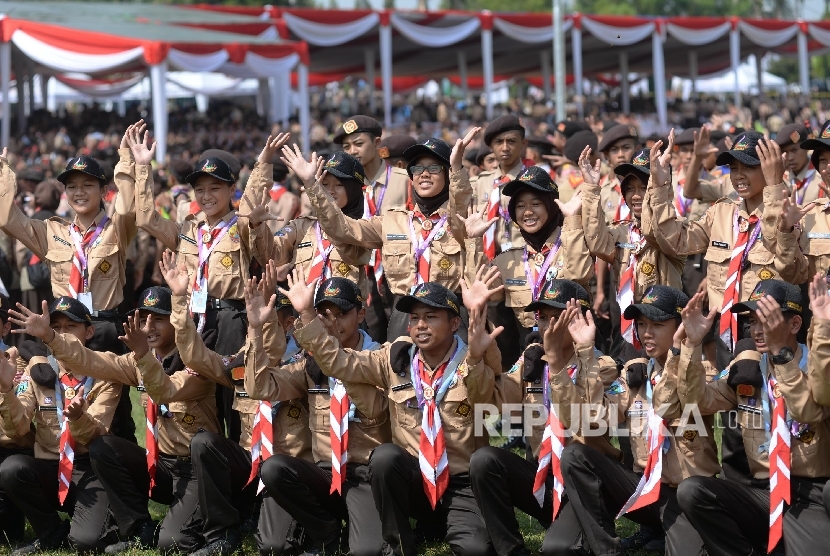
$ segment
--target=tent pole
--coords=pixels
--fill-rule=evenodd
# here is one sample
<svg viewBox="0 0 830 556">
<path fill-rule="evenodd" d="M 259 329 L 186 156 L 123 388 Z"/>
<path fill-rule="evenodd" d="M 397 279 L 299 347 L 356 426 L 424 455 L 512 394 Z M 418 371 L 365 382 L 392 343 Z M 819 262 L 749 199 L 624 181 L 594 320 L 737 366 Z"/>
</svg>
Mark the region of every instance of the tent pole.
<svg viewBox="0 0 830 556">
<path fill-rule="evenodd" d="M 810 95 L 810 81 L 809 77 L 810 71 L 810 61 L 809 57 L 807 36 L 805 30 L 805 26 L 802 21 L 799 25 L 799 31 L 797 37 L 798 56 L 799 68 L 799 81 L 802 91 L 802 95 Z M 759 81 L 761 74 L 759 71 Z"/>
<path fill-rule="evenodd" d="M 553 24 L 553 62 L 555 83 L 556 117 L 557 121 L 564 121 L 567 115 L 566 110 L 566 80 L 565 57 L 565 51 L 563 29 L 563 11 L 562 0 L 553 0 L 552 12 Z"/>
<path fill-rule="evenodd" d="M 629 72 L 628 55 L 627 51 L 624 50 L 619 53 L 619 64 L 621 77 L 621 81 L 620 85 L 621 89 L 621 107 L 624 114 L 630 114 L 630 93 Z"/>
<path fill-rule="evenodd" d="M 379 31 L 379 38 L 380 42 L 379 47 L 382 84 L 384 119 L 384 127 L 389 128 L 392 124 L 392 31 L 388 16 L 385 20 L 382 16 Z"/>
<path fill-rule="evenodd" d="M 3 100 L 2 105 L 2 128 L 0 131 L 0 148 L 7 146 L 10 140 L 10 129 L 11 119 L 9 97 L 10 80 L 11 70 L 11 42 L 0 42 L 0 89 L 2 89 Z"/>
<path fill-rule="evenodd" d="M 697 89 L 698 67 L 698 58 L 696 50 L 690 50 L 688 54 L 689 75 L 691 83 L 691 90 L 690 99 L 696 99 L 697 95 Z"/>
<path fill-rule="evenodd" d="M 653 63 L 655 94 L 654 95 L 659 126 L 659 132 L 664 134 L 667 130 L 667 114 L 665 72 L 663 44 L 661 30 L 659 24 L 655 26 L 656 27 L 652 36 L 653 46 L 652 50 L 653 58 Z"/>
<path fill-rule="evenodd" d="M 582 33 L 580 27 L 575 20 L 571 31 L 572 51 L 572 60 L 574 76 L 574 83 L 575 99 L 579 118 L 584 118 L 584 112 L 583 77 L 582 54 Z"/>
<path fill-rule="evenodd" d="M 369 96 L 369 106 L 370 114 L 374 116 L 376 112 L 375 85 L 375 62 L 374 49 L 368 48 L 364 50 L 366 81 L 368 86 Z"/>
<path fill-rule="evenodd" d="M 740 108 L 742 105 L 739 77 L 740 53 L 740 32 L 736 22 L 730 32 L 730 49 L 731 67 L 734 78 L 734 98 L 736 107 Z"/>
<path fill-rule="evenodd" d="M 152 92 L 152 96 L 154 135 L 157 144 L 156 151 L 156 161 L 160 163 L 164 161 L 166 153 L 167 129 L 167 106 L 165 85 L 166 83 L 166 73 L 167 67 L 166 62 L 162 62 L 150 66 L 150 73 Z"/>
<path fill-rule="evenodd" d="M 492 91 L 494 75 L 492 41 L 492 29 L 482 28 L 481 34 L 482 50 L 483 73 L 484 81 L 485 109 L 485 113 L 487 120 L 491 120 L 493 116 Z"/>
<path fill-rule="evenodd" d="M 298 65 L 298 89 L 300 105 L 299 110 L 299 121 L 301 129 L 301 135 L 302 139 L 301 143 L 302 151 L 307 155 L 310 151 L 310 121 L 309 98 L 309 83 L 308 66 L 302 63 Z"/>
<path fill-rule="evenodd" d="M 756 53 L 755 57 L 757 80 L 758 93 L 759 95 L 763 94 L 764 87 L 763 82 L 763 63 L 762 65 L 763 56 L 757 55 Z"/>
</svg>

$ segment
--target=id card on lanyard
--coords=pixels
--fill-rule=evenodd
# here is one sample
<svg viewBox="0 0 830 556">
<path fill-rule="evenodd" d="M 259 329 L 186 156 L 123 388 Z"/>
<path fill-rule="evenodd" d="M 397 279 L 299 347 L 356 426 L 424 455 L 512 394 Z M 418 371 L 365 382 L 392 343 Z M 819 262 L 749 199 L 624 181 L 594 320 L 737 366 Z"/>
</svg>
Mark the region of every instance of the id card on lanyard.
<svg viewBox="0 0 830 556">
<path fill-rule="evenodd" d="M 208 286 L 205 274 L 205 268 L 212 252 L 215 246 L 219 244 L 221 240 L 229 230 L 238 220 L 238 216 L 235 215 L 230 221 L 223 221 L 212 230 L 206 223 L 200 226 L 197 233 L 197 243 L 199 254 L 199 263 L 196 272 L 195 282 L 191 298 L 191 310 L 193 313 L 204 314 L 207 308 Z M 205 241 L 206 237 L 209 241 Z M 218 231 L 214 238 L 213 236 Z"/>
<path fill-rule="evenodd" d="M 91 314 L 95 315 L 92 299 L 92 294 L 89 289 L 88 252 L 99 238 L 104 228 L 109 221 L 109 217 L 105 215 L 98 224 L 86 244 L 86 248 L 84 248 L 84 240 L 74 224 L 69 224 L 69 232 L 75 246 L 76 256 L 78 261 L 81 266 L 82 284 L 83 291 L 77 292 L 77 299 L 87 307 Z"/>
</svg>

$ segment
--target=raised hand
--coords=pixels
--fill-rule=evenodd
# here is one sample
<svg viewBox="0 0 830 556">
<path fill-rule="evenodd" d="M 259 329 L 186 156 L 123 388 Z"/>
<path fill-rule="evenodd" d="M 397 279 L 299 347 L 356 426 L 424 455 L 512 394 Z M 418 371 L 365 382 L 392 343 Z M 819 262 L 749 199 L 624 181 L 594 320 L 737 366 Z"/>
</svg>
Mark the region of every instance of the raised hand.
<svg viewBox="0 0 830 556">
<path fill-rule="evenodd" d="M 586 146 L 580 155 L 578 163 L 584 182 L 590 185 L 599 185 L 601 177 L 601 166 L 602 162 L 598 159 L 594 166 L 591 165 L 590 160 L 590 156 L 592 152 L 591 146 Z"/>
<path fill-rule="evenodd" d="M 13 388 L 16 381 L 16 362 L 18 355 L 17 348 L 11 347 L 6 352 L 4 355 L 0 355 L 0 392 L 7 393 Z"/>
<path fill-rule="evenodd" d="M 778 219 L 778 229 L 785 232 L 791 231 L 794 226 L 815 206 L 816 202 L 811 202 L 801 206 L 797 204 L 797 191 L 795 187 L 789 196 L 783 200 L 782 209 Z"/>
<path fill-rule="evenodd" d="M 757 150 L 766 184 L 771 186 L 781 184 L 784 177 L 784 164 L 783 155 L 779 146 L 775 141 L 764 138 L 758 141 Z"/>
<path fill-rule="evenodd" d="M 564 217 L 576 215 L 581 215 L 582 201 L 582 191 L 577 191 L 567 203 L 563 203 L 558 199 L 554 199 Z"/>
<path fill-rule="evenodd" d="M 486 214 L 489 206 L 485 203 L 480 211 L 473 212 L 466 218 L 459 213 L 457 216 L 465 225 L 467 237 L 472 238 L 482 237 L 491 226 L 497 222 L 498 216 L 492 218 L 488 220 Z"/>
<path fill-rule="evenodd" d="M 277 291 L 277 285 L 280 280 L 279 275 L 280 268 L 271 258 L 268 262 L 264 269 L 262 277 L 261 277 L 258 289 L 261 291 L 263 296 L 269 296 Z"/>
<path fill-rule="evenodd" d="M 132 316 L 128 316 L 127 321 L 124 325 L 124 335 L 118 337 L 134 354 L 135 360 L 140 360 L 149 351 L 147 325 L 147 320 L 142 324 L 139 312 L 137 309 Z"/>
<path fill-rule="evenodd" d="M 85 396 L 85 386 L 81 384 L 75 392 L 75 395 L 63 412 L 65 417 L 70 421 L 75 421 L 81 417 L 86 411 L 88 407 L 88 402 Z"/>
<path fill-rule="evenodd" d="M 487 350 L 492 346 L 496 337 L 505 329 L 501 325 L 488 334 L 486 330 L 486 308 L 482 307 L 477 307 L 469 312 L 469 316 L 468 337 L 469 341 L 468 348 L 468 356 L 472 361 L 477 362 L 482 359 Z"/>
<path fill-rule="evenodd" d="M 261 329 L 273 312 L 276 301 L 276 294 L 272 293 L 268 298 L 267 303 L 262 291 L 258 286 L 258 281 L 256 277 L 252 277 L 245 283 L 243 292 L 246 305 L 246 312 L 249 328 L 257 329 Z"/>
<path fill-rule="evenodd" d="M 703 311 L 706 301 L 707 295 L 703 292 L 697 292 L 689 301 L 686 306 L 682 309 L 681 314 L 682 321 L 685 332 L 686 345 L 689 347 L 695 347 L 702 344 L 704 338 L 711 328 L 718 311 L 710 310 L 708 315 L 704 316 Z"/>
<path fill-rule="evenodd" d="M 650 153 L 650 164 L 652 180 L 656 186 L 670 185 L 672 180 L 670 163 L 672 151 L 674 146 L 675 132 L 672 127 L 669 135 L 667 148 L 661 153 L 660 149 L 663 145 L 663 141 L 657 141 L 652 147 Z"/>
<path fill-rule="evenodd" d="M 792 333 L 789 320 L 785 318 L 779 304 L 772 296 L 767 295 L 757 300 L 757 305 L 756 316 L 763 326 L 764 340 L 769 350 L 770 354 L 775 355 L 779 353 L 782 348 L 786 346 Z"/>
<path fill-rule="evenodd" d="M 295 268 L 291 275 L 288 276 L 288 289 L 280 288 L 280 291 L 290 300 L 293 307 L 303 318 L 303 320 L 306 324 L 316 316 L 314 309 L 314 295 L 316 290 L 316 286 L 319 280 L 316 280 L 310 284 L 306 284 L 305 274 L 301 268 Z"/>
<path fill-rule="evenodd" d="M 563 355 L 563 349 L 566 342 L 566 336 L 565 332 L 568 328 L 569 317 L 569 308 L 566 304 L 566 309 L 555 319 L 552 318 L 543 336 L 543 346 L 546 354 L 546 358 L 552 369 L 559 369 L 564 366 Z"/>
<path fill-rule="evenodd" d="M 463 303 L 469 312 L 475 309 L 485 309 L 490 298 L 496 293 L 504 289 L 503 285 L 493 288 L 492 285 L 501 277 L 498 268 L 494 266 L 483 265 L 478 269 L 474 282 L 470 285 L 464 276 L 461 281 Z"/>
<path fill-rule="evenodd" d="M 576 310 L 572 315 L 567 325 L 569 332 L 574 343 L 588 343 L 593 344 L 596 336 L 596 326 L 591 311 L 587 311 L 583 316 L 582 310 Z M 570 301 L 579 309 L 578 302 L 575 300 Z"/>
<path fill-rule="evenodd" d="M 828 295 L 828 284 L 825 275 L 821 273 L 816 273 L 809 285 L 808 292 L 810 303 L 810 307 L 813 313 L 814 318 L 830 320 L 830 295 Z"/>
<path fill-rule="evenodd" d="M 299 146 L 295 144 L 292 148 L 288 146 L 283 146 L 281 150 L 282 152 L 282 159 L 285 164 L 294 171 L 298 178 L 306 184 L 313 183 L 318 165 L 318 161 L 317 152 L 312 152 L 310 160 L 306 160 L 303 156 Z"/>
<path fill-rule="evenodd" d="M 712 153 L 717 151 L 717 148 L 711 144 L 711 139 L 710 128 L 706 125 L 701 127 L 700 132 L 694 132 L 694 153 L 696 157 L 703 159 Z"/>
<path fill-rule="evenodd" d="M 252 207 L 249 213 L 245 214 L 240 213 L 239 216 L 247 218 L 251 226 L 255 227 L 267 221 L 284 221 L 284 218 L 270 212 L 270 194 L 268 190 L 264 190 L 258 204 Z"/>
<path fill-rule="evenodd" d="M 176 263 L 176 255 L 171 251 L 167 250 L 162 254 L 162 259 L 159 263 L 159 267 L 164 278 L 173 295 L 182 296 L 187 294 L 188 289 L 189 277 L 185 263 L 183 262 Z"/>
<path fill-rule="evenodd" d="M 32 311 L 18 302 L 17 305 L 18 311 L 11 309 L 8 311 L 9 315 L 9 320 L 21 328 L 11 331 L 17 334 L 27 334 L 39 338 L 45 342 L 51 342 L 54 338 L 55 333 L 51 328 L 50 316 L 47 302 L 43 300 L 41 306 L 42 313 L 40 314 Z"/>
<path fill-rule="evenodd" d="M 134 160 L 137 165 L 147 165 L 151 163 L 156 151 L 156 146 L 155 141 L 150 145 L 149 136 L 146 123 L 142 120 L 127 128 L 122 145 L 125 140 L 132 153 Z"/>
<path fill-rule="evenodd" d="M 462 168 L 464 155 L 466 149 L 477 134 L 481 131 L 481 127 L 474 127 L 468 131 L 465 137 L 457 140 L 452 150 L 450 157 L 450 163 L 452 171 L 458 171 Z"/>
<path fill-rule="evenodd" d="M 258 162 L 262 164 L 267 164 L 271 162 L 279 150 L 286 144 L 290 137 L 290 133 L 280 133 L 275 136 L 269 135 L 264 147 L 258 158 Z"/>
</svg>

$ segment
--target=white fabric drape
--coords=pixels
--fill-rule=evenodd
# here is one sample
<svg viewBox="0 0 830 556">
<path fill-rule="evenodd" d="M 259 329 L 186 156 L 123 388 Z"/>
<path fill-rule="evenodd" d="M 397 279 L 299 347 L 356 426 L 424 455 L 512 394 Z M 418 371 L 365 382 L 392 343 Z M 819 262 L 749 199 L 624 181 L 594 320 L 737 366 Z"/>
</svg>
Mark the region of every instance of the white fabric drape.
<svg viewBox="0 0 830 556">
<path fill-rule="evenodd" d="M 250 51 L 247 52 L 244 65 L 257 77 L 269 77 L 289 72 L 299 63 L 300 59 L 299 54 L 294 53 L 281 58 L 268 58 Z"/>
<path fill-rule="evenodd" d="M 25 55 L 41 65 L 60 72 L 98 73 L 116 69 L 137 60 L 143 56 L 144 52 L 143 46 L 111 54 L 92 54 L 67 51 L 50 45 L 18 29 L 12 34 L 12 41 Z"/>
<path fill-rule="evenodd" d="M 609 44 L 617 46 L 626 46 L 638 43 L 649 38 L 656 28 L 653 22 L 631 27 L 615 27 L 591 20 L 589 17 L 583 17 L 582 22 L 583 28 L 594 36 Z"/>
<path fill-rule="evenodd" d="M 799 29 L 798 24 L 794 24 L 781 30 L 766 30 L 752 25 L 744 21 L 738 21 L 738 28 L 742 34 L 754 43 L 760 46 L 773 47 L 779 46 L 793 39 Z"/>
<path fill-rule="evenodd" d="M 500 18 L 496 15 L 494 18 L 494 28 L 511 39 L 527 44 L 548 43 L 553 41 L 553 26 L 537 27 L 528 27 L 515 24 Z M 563 22 L 563 32 L 569 31 L 573 26 L 573 20 L 568 20 Z"/>
<path fill-rule="evenodd" d="M 341 45 L 347 43 L 372 31 L 379 24 L 379 14 L 372 13 L 352 22 L 337 24 L 326 24 L 309 21 L 285 11 L 281 16 L 290 30 L 301 39 L 312 45 L 328 47 Z"/>
<path fill-rule="evenodd" d="M 727 21 L 714 27 L 706 29 L 692 29 L 671 23 L 666 24 L 668 34 L 682 43 L 688 45 L 696 45 L 694 46 L 709 44 L 718 40 L 728 33 L 731 27 L 731 22 Z"/>
<path fill-rule="evenodd" d="M 818 42 L 825 46 L 830 47 L 830 31 L 813 24 L 808 24 L 808 30 L 811 37 Z"/>
<path fill-rule="evenodd" d="M 59 75 L 55 75 L 56 79 L 68 87 L 88 96 L 98 98 L 104 98 L 118 96 L 125 92 L 144 79 L 147 75 L 143 73 L 136 76 L 121 81 L 109 83 L 103 83 L 92 81 L 85 81 L 81 79 L 74 79 Z"/>
<path fill-rule="evenodd" d="M 237 78 L 229 80 L 227 85 L 219 87 L 195 87 L 191 84 L 187 83 L 168 74 L 167 81 L 174 84 L 183 89 L 190 92 L 207 96 L 219 95 L 233 91 L 242 83 L 242 79 Z"/>
<path fill-rule="evenodd" d="M 271 25 L 264 31 L 258 35 L 258 38 L 265 40 L 276 41 L 280 38 L 277 30 L 275 26 Z"/>
<path fill-rule="evenodd" d="M 227 50 L 221 49 L 213 53 L 203 54 L 193 54 L 171 48 L 167 59 L 170 65 L 177 69 L 184 71 L 203 72 L 214 72 L 220 69 L 228 60 L 229 56 Z"/>
<path fill-rule="evenodd" d="M 450 27 L 431 27 L 408 21 L 400 14 L 392 13 L 390 17 L 390 24 L 407 39 L 417 44 L 432 48 L 444 48 L 458 43 L 468 38 L 480 28 L 480 20 L 475 16 L 466 21 Z"/>
</svg>

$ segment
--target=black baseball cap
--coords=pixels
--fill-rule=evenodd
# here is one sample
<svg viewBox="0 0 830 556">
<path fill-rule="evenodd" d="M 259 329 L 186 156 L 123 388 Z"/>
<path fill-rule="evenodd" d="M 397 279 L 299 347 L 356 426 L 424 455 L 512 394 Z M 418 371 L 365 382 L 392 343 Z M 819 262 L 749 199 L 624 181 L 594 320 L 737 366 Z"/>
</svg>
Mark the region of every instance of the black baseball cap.
<svg viewBox="0 0 830 556">
<path fill-rule="evenodd" d="M 757 151 L 757 146 L 760 140 L 764 138 L 763 134 L 753 131 L 746 131 L 734 138 L 732 149 L 718 155 L 716 162 L 718 166 L 728 165 L 733 159 L 742 163 L 748 166 L 760 166 L 760 160 Z"/>
<path fill-rule="evenodd" d="M 321 304 L 328 302 L 333 304 L 339 308 L 342 312 L 347 312 L 353 309 L 362 307 L 363 302 L 363 298 L 357 284 L 348 279 L 341 277 L 333 277 L 320 283 L 315 294 L 314 306 L 318 309 Z"/>
<path fill-rule="evenodd" d="M 61 296 L 53 301 L 49 306 L 49 315 L 62 314 L 75 322 L 82 323 L 92 326 L 91 314 L 85 305 L 77 299 L 67 296 Z"/>
<path fill-rule="evenodd" d="M 199 158 L 201 160 L 209 158 L 219 158 L 227 164 L 230 169 L 234 182 L 237 179 L 241 170 L 241 164 L 238 158 L 229 152 L 221 149 L 208 149 L 201 154 Z"/>
<path fill-rule="evenodd" d="M 448 171 L 450 166 L 451 147 L 441 139 L 433 138 L 429 138 L 407 149 L 404 153 L 404 157 L 407 162 L 407 171 L 411 179 L 412 177 L 411 167 L 414 165 L 414 161 L 422 155 L 426 155 L 435 158 L 444 163 Z"/>
<path fill-rule="evenodd" d="M 755 288 L 747 301 L 733 305 L 729 310 L 734 313 L 740 313 L 752 311 L 756 311 L 758 306 L 758 300 L 768 295 L 774 298 L 776 302 L 780 305 L 782 312 L 793 312 L 801 314 L 804 306 L 800 288 L 790 283 L 775 279 L 761 280 Z"/>
<path fill-rule="evenodd" d="M 9 298 L 1 294 L 0 295 L 0 314 L 4 319 L 8 317 L 8 309 L 13 306 Z"/>
<path fill-rule="evenodd" d="M 344 152 L 336 152 L 329 156 L 324 165 L 324 170 L 328 173 L 340 179 L 351 179 L 359 181 L 362 184 L 366 182 L 365 171 L 361 163 L 354 157 Z"/>
<path fill-rule="evenodd" d="M 432 307 L 446 309 L 455 314 L 460 316 L 460 302 L 456 294 L 440 284 L 433 282 L 427 282 L 416 287 L 412 294 L 407 295 L 400 298 L 395 305 L 396 310 L 406 313 L 410 313 L 413 309 L 415 305 L 421 303 Z"/>
<path fill-rule="evenodd" d="M 559 192 L 557 184 L 553 180 L 547 171 L 540 167 L 536 166 L 529 166 L 521 171 L 515 179 L 504 185 L 502 193 L 507 196 L 513 196 L 523 189 L 529 189 L 555 195 L 557 199 Z"/>
<path fill-rule="evenodd" d="M 629 305 L 624 312 L 623 316 L 627 319 L 632 320 L 641 315 L 652 321 L 659 322 L 667 321 L 676 318 L 681 318 L 681 311 L 689 301 L 689 297 L 682 291 L 665 285 L 653 285 L 646 290 L 640 303 Z"/>
<path fill-rule="evenodd" d="M 137 309 L 140 311 L 147 311 L 162 315 L 170 315 L 172 311 L 171 290 L 165 287 L 153 286 L 144 290 L 141 294 L 139 303 Z"/>
<path fill-rule="evenodd" d="M 585 311 L 590 307 L 590 298 L 586 289 L 575 281 L 554 279 L 545 283 L 537 301 L 533 302 L 525 308 L 525 311 L 537 311 L 545 307 L 551 307 L 560 309 L 564 309 L 569 301 L 575 298 L 580 305 L 582 310 Z"/>
<path fill-rule="evenodd" d="M 504 115 L 495 119 L 486 127 L 483 138 L 485 144 L 489 145 L 498 135 L 511 131 L 520 131 L 523 139 L 525 135 L 525 128 L 518 117 L 514 115 Z"/>
<path fill-rule="evenodd" d="M 193 187 L 200 176 L 207 175 L 232 185 L 236 180 L 230 167 L 227 162 L 217 157 L 209 157 L 198 160 L 193 172 L 187 176 L 186 181 Z"/>
<path fill-rule="evenodd" d="M 377 137 L 381 137 L 382 133 L 382 126 L 376 119 L 363 115 L 357 115 L 350 118 L 339 126 L 333 137 L 333 143 L 338 144 L 342 144 L 347 136 L 352 134 L 365 132 Z"/>
<path fill-rule="evenodd" d="M 792 123 L 784 126 L 776 135 L 774 140 L 778 145 L 783 147 L 793 144 L 800 144 L 810 138 L 810 134 L 805 125 L 796 123 Z"/>
<path fill-rule="evenodd" d="M 103 185 L 107 181 L 105 172 L 100 163 L 91 157 L 85 155 L 75 158 L 70 158 L 65 169 L 62 173 L 58 175 L 57 180 L 65 185 L 69 175 L 75 172 L 79 172 L 95 178 Z"/>
<path fill-rule="evenodd" d="M 630 163 L 624 163 L 617 166 L 614 170 L 615 174 L 623 181 L 630 175 L 636 175 L 643 183 L 647 183 L 650 175 L 650 151 L 647 149 L 642 149 L 636 152 Z"/>
<path fill-rule="evenodd" d="M 293 310 L 293 306 L 289 298 L 283 294 L 278 290 L 276 293 L 277 298 L 276 299 L 275 306 L 276 310 L 289 309 Z"/>
<path fill-rule="evenodd" d="M 378 155 L 383 159 L 403 158 L 405 150 L 417 144 L 416 139 L 407 134 L 395 134 L 383 138 L 378 149 Z"/>
<path fill-rule="evenodd" d="M 599 152 L 604 152 L 610 148 L 614 143 L 623 139 L 631 138 L 638 142 L 639 142 L 639 135 L 636 128 L 633 126 L 625 124 L 617 124 L 604 132 L 602 140 L 598 147 Z"/>
</svg>

